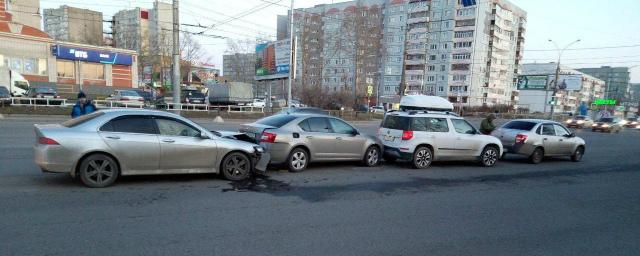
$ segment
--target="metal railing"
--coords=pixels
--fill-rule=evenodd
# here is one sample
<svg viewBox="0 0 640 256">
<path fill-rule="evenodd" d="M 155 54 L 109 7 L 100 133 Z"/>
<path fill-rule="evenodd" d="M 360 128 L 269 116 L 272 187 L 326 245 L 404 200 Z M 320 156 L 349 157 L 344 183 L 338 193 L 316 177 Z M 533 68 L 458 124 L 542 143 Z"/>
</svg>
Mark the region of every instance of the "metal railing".
<svg viewBox="0 0 640 256">
<path fill-rule="evenodd" d="M 94 104 L 98 107 L 109 108 L 144 108 L 145 105 L 144 102 L 132 101 L 122 101 L 102 100 L 93 100 Z"/>
<path fill-rule="evenodd" d="M 18 106 L 35 106 L 33 107 L 42 106 L 54 106 L 58 107 L 62 106 L 63 107 L 67 105 L 67 99 L 55 98 L 32 98 L 16 97 L 12 97 L 11 100 L 11 105 Z"/>
</svg>

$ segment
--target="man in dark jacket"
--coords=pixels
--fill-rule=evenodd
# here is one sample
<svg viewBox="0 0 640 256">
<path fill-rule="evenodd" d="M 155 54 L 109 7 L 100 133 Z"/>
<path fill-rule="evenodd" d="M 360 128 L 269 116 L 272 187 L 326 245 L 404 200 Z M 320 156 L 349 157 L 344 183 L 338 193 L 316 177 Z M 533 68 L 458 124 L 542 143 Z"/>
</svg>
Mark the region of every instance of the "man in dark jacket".
<svg viewBox="0 0 640 256">
<path fill-rule="evenodd" d="M 96 106 L 94 105 L 92 101 L 88 100 L 86 95 L 84 92 L 80 91 L 77 96 L 78 100 L 77 102 L 74 106 L 72 110 L 71 117 L 74 118 L 87 114 L 91 113 L 97 110 Z"/>
<path fill-rule="evenodd" d="M 491 133 L 496 128 L 494 124 L 493 123 L 494 118 L 495 120 L 495 115 L 493 114 L 488 114 L 490 115 L 486 118 L 482 120 L 480 128 L 480 132 L 483 134 L 487 135 Z"/>
</svg>

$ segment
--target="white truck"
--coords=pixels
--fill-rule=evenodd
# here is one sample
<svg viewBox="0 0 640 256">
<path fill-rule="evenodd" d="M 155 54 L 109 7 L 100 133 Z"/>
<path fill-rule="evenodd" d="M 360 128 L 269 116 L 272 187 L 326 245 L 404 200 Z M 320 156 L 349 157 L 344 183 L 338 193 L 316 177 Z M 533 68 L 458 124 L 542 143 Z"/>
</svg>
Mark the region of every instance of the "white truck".
<svg viewBox="0 0 640 256">
<path fill-rule="evenodd" d="M 12 96 L 25 96 L 29 87 L 29 83 L 22 75 L 17 72 L 11 70 L 6 67 L 0 67 L 0 86 L 6 87 L 10 92 Z"/>
</svg>

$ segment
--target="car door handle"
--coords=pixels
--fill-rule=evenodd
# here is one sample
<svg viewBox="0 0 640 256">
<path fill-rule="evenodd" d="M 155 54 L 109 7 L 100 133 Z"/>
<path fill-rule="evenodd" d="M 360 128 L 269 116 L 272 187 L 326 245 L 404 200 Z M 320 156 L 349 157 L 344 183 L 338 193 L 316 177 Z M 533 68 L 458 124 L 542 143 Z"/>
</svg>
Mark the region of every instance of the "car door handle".
<svg viewBox="0 0 640 256">
<path fill-rule="evenodd" d="M 344 138 L 340 137 L 336 137 L 336 140 L 342 140 Z"/>
<path fill-rule="evenodd" d="M 169 139 L 163 139 L 162 141 L 167 143 L 171 143 L 175 142 L 175 140 Z"/>
<path fill-rule="evenodd" d="M 311 136 L 306 136 L 307 139 L 312 139 L 315 137 Z"/>
<path fill-rule="evenodd" d="M 106 136 L 106 138 L 111 139 L 117 140 L 121 138 L 118 136 Z"/>
<path fill-rule="evenodd" d="M 558 140 L 562 142 L 563 140 L 564 139 L 560 139 Z"/>
<path fill-rule="evenodd" d="M 547 140 L 547 138 L 543 138 L 543 140 Z"/>
</svg>

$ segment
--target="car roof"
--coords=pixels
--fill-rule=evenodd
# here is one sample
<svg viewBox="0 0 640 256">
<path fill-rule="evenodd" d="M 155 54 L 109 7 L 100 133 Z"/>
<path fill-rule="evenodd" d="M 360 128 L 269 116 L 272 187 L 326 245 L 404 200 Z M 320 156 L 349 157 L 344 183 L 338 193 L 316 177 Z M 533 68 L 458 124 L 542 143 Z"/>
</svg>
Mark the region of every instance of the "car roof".
<svg viewBox="0 0 640 256">
<path fill-rule="evenodd" d="M 178 116 L 176 114 L 164 111 L 145 109 L 104 109 L 100 111 L 106 114 L 115 115 L 154 115 L 173 116 Z"/>
<path fill-rule="evenodd" d="M 513 119 L 515 120 L 511 120 L 508 122 L 517 121 L 523 121 L 537 123 L 535 124 L 542 123 L 549 123 L 560 124 L 560 123 L 555 121 L 543 119 Z"/>
</svg>

